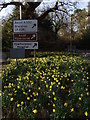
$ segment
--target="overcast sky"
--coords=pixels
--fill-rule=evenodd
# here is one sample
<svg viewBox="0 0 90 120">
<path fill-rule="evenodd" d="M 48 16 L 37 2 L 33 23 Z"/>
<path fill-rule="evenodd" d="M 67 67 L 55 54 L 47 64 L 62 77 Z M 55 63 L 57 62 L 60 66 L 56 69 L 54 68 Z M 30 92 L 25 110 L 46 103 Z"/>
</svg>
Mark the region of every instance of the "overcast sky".
<svg viewBox="0 0 90 120">
<path fill-rule="evenodd" d="M 10 14 L 11 12 L 12 14 L 12 8 L 13 10 L 14 6 L 10 6 L 12 5 L 9 6 L 1 11 L 0 14 L 0 20 L 3 16 L 4 17 Z M 87 9 L 88 2 L 90 1 L 90 0 L 70 0 L 73 1 L 78 1 L 79 3 L 79 4 L 78 8 L 83 9 L 81 8 L 86 8 Z M 56 3 L 54 2 L 58 0 L 42 0 L 45 2 L 43 3 L 47 2 L 47 4 Z M 13 0 L 0 0 L 0 2 L 5 1 L 5 2 L 9 2 Z M 20 0 L 16 0 L 14 1 L 18 1 Z M 21 0 L 21 1 L 22 1 L 23 0 Z M 36 1 L 37 1 L 38 0 L 36 0 Z M 66 0 L 67 1 L 69 0 Z M 64 1 L 65 1 L 65 0 L 64 0 Z"/>
</svg>

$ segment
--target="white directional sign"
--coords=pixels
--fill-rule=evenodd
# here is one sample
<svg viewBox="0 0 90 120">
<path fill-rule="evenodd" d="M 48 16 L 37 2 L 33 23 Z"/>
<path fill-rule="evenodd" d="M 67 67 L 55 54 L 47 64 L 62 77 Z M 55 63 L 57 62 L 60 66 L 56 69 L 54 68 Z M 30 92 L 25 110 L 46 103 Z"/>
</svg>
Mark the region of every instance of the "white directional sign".
<svg viewBox="0 0 90 120">
<path fill-rule="evenodd" d="M 38 42 L 13 42 L 13 48 L 18 48 L 31 49 L 38 49 Z"/>
<path fill-rule="evenodd" d="M 13 25 L 14 23 L 13 27 L 14 33 L 26 33 L 33 32 L 37 32 L 37 20 L 14 20 L 14 21 Z"/>
</svg>

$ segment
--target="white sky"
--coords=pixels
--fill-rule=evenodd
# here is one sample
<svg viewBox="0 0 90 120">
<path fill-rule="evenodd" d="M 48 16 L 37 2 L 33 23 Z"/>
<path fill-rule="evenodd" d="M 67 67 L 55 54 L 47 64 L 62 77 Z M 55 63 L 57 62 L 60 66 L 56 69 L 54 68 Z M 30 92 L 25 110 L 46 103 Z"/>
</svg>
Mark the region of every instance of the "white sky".
<svg viewBox="0 0 90 120">
<path fill-rule="evenodd" d="M 13 10 L 14 6 L 10 6 L 12 5 L 8 6 L 8 7 L 3 9 L 0 13 L 0 19 L 2 19 L 2 17 L 8 16 L 11 12 L 12 14 L 12 8 Z M 73 1 L 78 1 L 79 2 L 79 6 L 78 7 L 82 9 L 82 8 L 86 8 L 87 9 L 88 2 L 90 1 L 90 0 L 70 0 Z M 43 0 L 43 1 L 48 3 L 49 4 L 53 3 L 58 0 Z M 4 1 L 7 2 L 13 1 L 11 0 L 0 0 L 0 3 Z M 20 1 L 18 0 L 13 0 L 16 1 Z M 23 0 L 21 0 L 21 1 L 22 1 Z M 36 0 L 36 1 L 37 1 L 38 0 Z M 66 0 L 67 1 L 69 0 Z M 64 1 L 65 1 L 65 0 L 64 0 Z"/>
</svg>

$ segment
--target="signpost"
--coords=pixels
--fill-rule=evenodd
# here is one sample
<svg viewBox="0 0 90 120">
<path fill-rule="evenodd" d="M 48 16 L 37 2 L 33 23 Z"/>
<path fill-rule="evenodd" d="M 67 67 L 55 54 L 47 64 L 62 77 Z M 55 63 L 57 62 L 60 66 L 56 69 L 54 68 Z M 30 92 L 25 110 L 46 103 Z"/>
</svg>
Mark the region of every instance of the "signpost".
<svg viewBox="0 0 90 120">
<path fill-rule="evenodd" d="M 13 25 L 13 32 L 14 30 L 13 37 L 13 42 L 14 40 L 13 44 L 13 48 L 17 48 L 32 49 L 38 49 L 38 43 L 37 41 L 37 46 L 33 47 L 35 48 L 32 47 L 33 45 L 37 40 L 37 20 L 14 20 Z"/>
<path fill-rule="evenodd" d="M 13 48 L 18 49 L 23 49 L 21 48 L 26 49 L 30 49 L 34 50 L 34 59 L 35 57 L 34 66 L 36 62 L 36 59 L 35 50 L 38 49 L 37 34 L 37 23 L 38 25 L 37 20 L 33 19 L 34 20 L 23 20 L 19 19 L 21 20 L 14 20 L 13 25 Z"/>
</svg>

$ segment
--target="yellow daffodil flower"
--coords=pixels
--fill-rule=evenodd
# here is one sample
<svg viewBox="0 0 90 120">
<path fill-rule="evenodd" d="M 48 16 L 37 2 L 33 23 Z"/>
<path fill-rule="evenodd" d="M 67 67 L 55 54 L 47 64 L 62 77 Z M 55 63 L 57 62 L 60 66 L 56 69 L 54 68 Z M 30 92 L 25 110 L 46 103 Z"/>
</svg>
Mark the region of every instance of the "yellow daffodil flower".
<svg viewBox="0 0 90 120">
<path fill-rule="evenodd" d="M 80 96 L 79 98 L 80 102 L 82 98 Z"/>
<path fill-rule="evenodd" d="M 83 94 L 81 94 L 81 97 L 83 97 Z"/>
<path fill-rule="evenodd" d="M 35 115 L 37 113 L 37 109 L 34 109 L 33 112 Z"/>
<path fill-rule="evenodd" d="M 68 105 L 68 103 L 65 102 L 64 105 L 66 108 Z"/>
<path fill-rule="evenodd" d="M 55 112 L 55 109 L 53 109 L 53 112 Z"/>
<path fill-rule="evenodd" d="M 89 96 L 89 92 L 87 92 L 87 96 Z"/>
<path fill-rule="evenodd" d="M 53 107 L 55 107 L 55 104 L 53 104 Z"/>
<path fill-rule="evenodd" d="M 56 97 L 54 97 L 54 101 L 56 101 Z"/>
<path fill-rule="evenodd" d="M 25 103 L 22 101 L 21 104 L 22 105 Z"/>
<path fill-rule="evenodd" d="M 71 111 L 72 113 L 74 110 L 74 108 L 72 108 Z"/>
<path fill-rule="evenodd" d="M 55 92 L 53 92 L 53 95 L 55 95 Z"/>
<path fill-rule="evenodd" d="M 11 98 L 10 101 L 13 101 L 13 98 Z"/>
<path fill-rule="evenodd" d="M 27 100 L 30 100 L 30 97 L 27 97 Z"/>
<path fill-rule="evenodd" d="M 87 110 L 84 114 L 86 115 L 84 116 L 88 116 Z"/>
<path fill-rule="evenodd" d="M 17 104 L 17 107 L 20 107 L 20 104 Z"/>
</svg>

